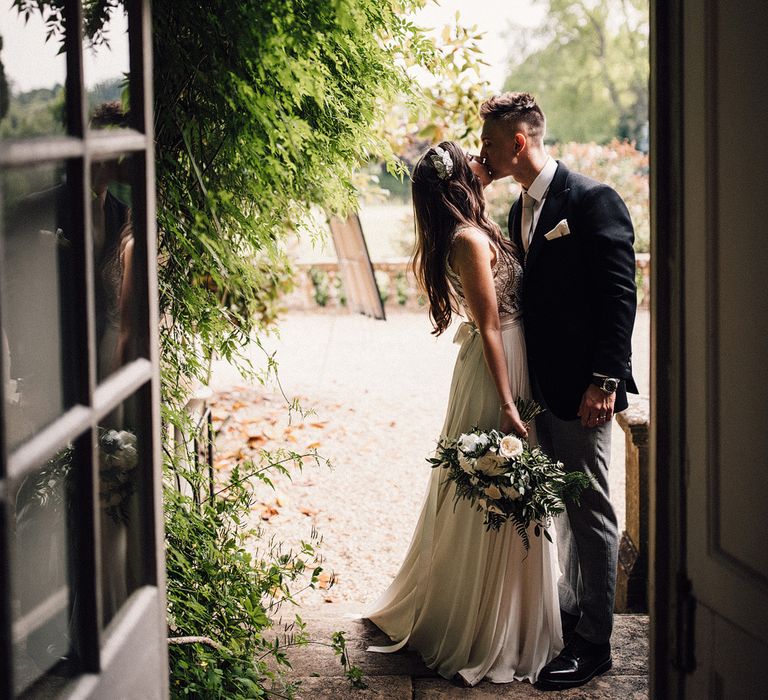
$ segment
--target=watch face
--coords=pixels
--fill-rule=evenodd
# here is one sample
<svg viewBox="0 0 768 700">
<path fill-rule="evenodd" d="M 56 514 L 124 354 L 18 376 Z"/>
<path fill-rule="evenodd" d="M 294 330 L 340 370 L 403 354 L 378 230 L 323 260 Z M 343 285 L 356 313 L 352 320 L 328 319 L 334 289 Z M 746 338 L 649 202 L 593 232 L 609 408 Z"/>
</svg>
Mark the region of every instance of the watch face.
<svg viewBox="0 0 768 700">
<path fill-rule="evenodd" d="M 610 392 L 608 393 L 613 393 L 617 389 L 619 381 L 611 377 L 604 380 L 603 386 L 604 390 Z"/>
</svg>

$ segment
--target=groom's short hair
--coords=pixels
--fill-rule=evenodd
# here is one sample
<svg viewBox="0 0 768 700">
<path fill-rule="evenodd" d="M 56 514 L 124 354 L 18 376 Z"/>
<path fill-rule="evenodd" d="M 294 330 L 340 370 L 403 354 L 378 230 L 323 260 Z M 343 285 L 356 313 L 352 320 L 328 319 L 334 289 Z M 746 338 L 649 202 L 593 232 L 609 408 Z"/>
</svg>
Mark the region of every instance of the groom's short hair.
<svg viewBox="0 0 768 700">
<path fill-rule="evenodd" d="M 500 95 L 493 96 L 482 104 L 480 108 L 480 115 L 483 120 L 497 120 L 515 126 L 521 123 L 525 123 L 529 137 L 539 140 L 543 140 L 546 123 L 545 116 L 532 95 L 524 92 L 508 92 Z"/>
</svg>

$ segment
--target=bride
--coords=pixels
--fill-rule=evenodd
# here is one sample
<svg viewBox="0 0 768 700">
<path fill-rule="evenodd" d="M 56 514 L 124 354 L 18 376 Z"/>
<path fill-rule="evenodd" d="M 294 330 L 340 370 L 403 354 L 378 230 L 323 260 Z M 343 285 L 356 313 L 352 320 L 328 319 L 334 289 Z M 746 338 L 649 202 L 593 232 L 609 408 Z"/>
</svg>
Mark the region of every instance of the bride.
<svg viewBox="0 0 768 700">
<path fill-rule="evenodd" d="M 513 527 L 506 525 L 496 532 L 484 530 L 483 515 L 465 500 L 454 502 L 454 488 L 443 469 L 432 470 L 428 491 L 405 561 L 392 583 L 365 615 L 396 643 L 387 647 L 370 647 L 368 651 L 393 652 L 407 646 L 418 651 L 427 665 L 443 676 L 472 686 L 484 679 L 499 683 L 521 680 L 535 681 L 540 671 L 563 647 L 557 587 L 558 573 L 556 547 L 545 538 L 531 536 L 528 552 Z M 515 397 L 530 398 L 521 313 L 522 270 L 513 246 L 486 214 L 482 187 L 490 181 L 484 166 L 470 158 L 454 142 L 444 142 L 426 152 L 414 168 L 412 188 L 418 238 L 413 268 L 428 297 L 434 335 L 446 331 L 455 312 L 462 310 L 468 320 L 460 325 L 454 342 L 460 343 L 442 436 L 451 439 L 475 427 L 528 436 L 514 404 Z"/>
</svg>

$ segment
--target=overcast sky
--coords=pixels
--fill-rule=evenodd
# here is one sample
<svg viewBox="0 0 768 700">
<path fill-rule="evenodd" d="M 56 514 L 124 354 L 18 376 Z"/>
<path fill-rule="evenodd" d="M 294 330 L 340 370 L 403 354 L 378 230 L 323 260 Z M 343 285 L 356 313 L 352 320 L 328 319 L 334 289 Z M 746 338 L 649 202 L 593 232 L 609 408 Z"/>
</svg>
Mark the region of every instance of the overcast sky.
<svg viewBox="0 0 768 700">
<path fill-rule="evenodd" d="M 45 43 L 45 26 L 38 13 L 34 13 L 28 22 L 13 8 L 9 8 L 11 0 L 2 0 L 2 5 L 9 9 L 0 10 L 0 35 L 3 41 L 1 56 L 7 78 L 12 81 L 15 92 L 63 84 L 65 77 L 65 59 L 63 54 L 58 55 L 59 43 L 54 38 Z M 96 53 L 90 49 L 86 50 L 84 56 L 85 83 L 87 88 L 108 79 L 119 77 L 128 71 L 129 62 L 127 34 L 127 19 L 122 10 L 112 10 L 109 28 L 110 49 L 101 45 Z"/>
<path fill-rule="evenodd" d="M 509 48 L 505 35 L 511 23 L 530 26 L 537 24 L 542 17 L 543 9 L 540 3 L 535 4 L 529 0 L 440 0 L 429 2 L 416 18 L 419 25 L 439 30 L 446 24 L 453 24 L 458 10 L 465 25 L 477 24 L 480 31 L 485 32 L 483 43 L 485 58 L 489 65 L 484 76 L 490 81 L 492 89 L 500 90 L 504 80 Z M 3 39 L 2 57 L 6 74 L 13 82 L 16 90 L 24 91 L 35 88 L 48 87 L 64 82 L 65 71 L 63 55 L 57 56 L 58 44 L 54 40 L 44 43 L 45 31 L 42 20 L 36 14 L 26 25 L 13 8 L 0 11 L 0 34 Z M 127 24 L 125 16 L 121 11 L 112 11 L 110 38 L 111 48 L 101 47 L 97 56 L 86 50 L 85 59 L 87 88 L 107 79 L 121 76 L 128 66 Z M 5 0 L 4 5 L 9 8 L 11 0 Z"/>
<path fill-rule="evenodd" d="M 482 77 L 487 78 L 493 90 L 501 90 L 506 74 L 506 67 L 509 56 L 509 40 L 508 36 L 510 25 L 537 26 L 544 15 L 543 3 L 535 3 L 530 0 L 439 0 L 439 3 L 431 2 L 418 14 L 417 19 L 419 26 L 439 29 L 446 24 L 454 24 L 456 11 L 460 12 L 461 23 L 466 26 L 476 24 L 481 32 L 486 33 L 483 40 L 484 60 L 490 65 L 484 69 L 485 73 Z"/>
</svg>

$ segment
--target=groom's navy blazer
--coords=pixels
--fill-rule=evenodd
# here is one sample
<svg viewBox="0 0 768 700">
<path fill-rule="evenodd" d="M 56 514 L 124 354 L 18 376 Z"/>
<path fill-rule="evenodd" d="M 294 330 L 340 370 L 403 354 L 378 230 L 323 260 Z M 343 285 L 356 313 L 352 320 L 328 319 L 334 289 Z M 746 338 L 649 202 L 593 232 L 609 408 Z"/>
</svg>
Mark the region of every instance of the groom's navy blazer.
<svg viewBox="0 0 768 700">
<path fill-rule="evenodd" d="M 523 310 L 529 368 L 533 379 L 538 385 L 549 410 L 561 420 L 576 419 L 581 399 L 594 373 L 622 379 L 616 396 L 615 411 L 627 408 L 627 391 L 637 393 L 631 367 L 631 340 L 636 311 L 634 231 L 628 210 L 620 196 L 610 187 L 571 171 L 559 161 L 558 166 L 545 199 L 524 264 Z M 509 213 L 509 231 L 521 254 L 521 203 L 519 198 Z M 550 239 L 544 237 L 565 218 L 571 234 Z"/>
</svg>

